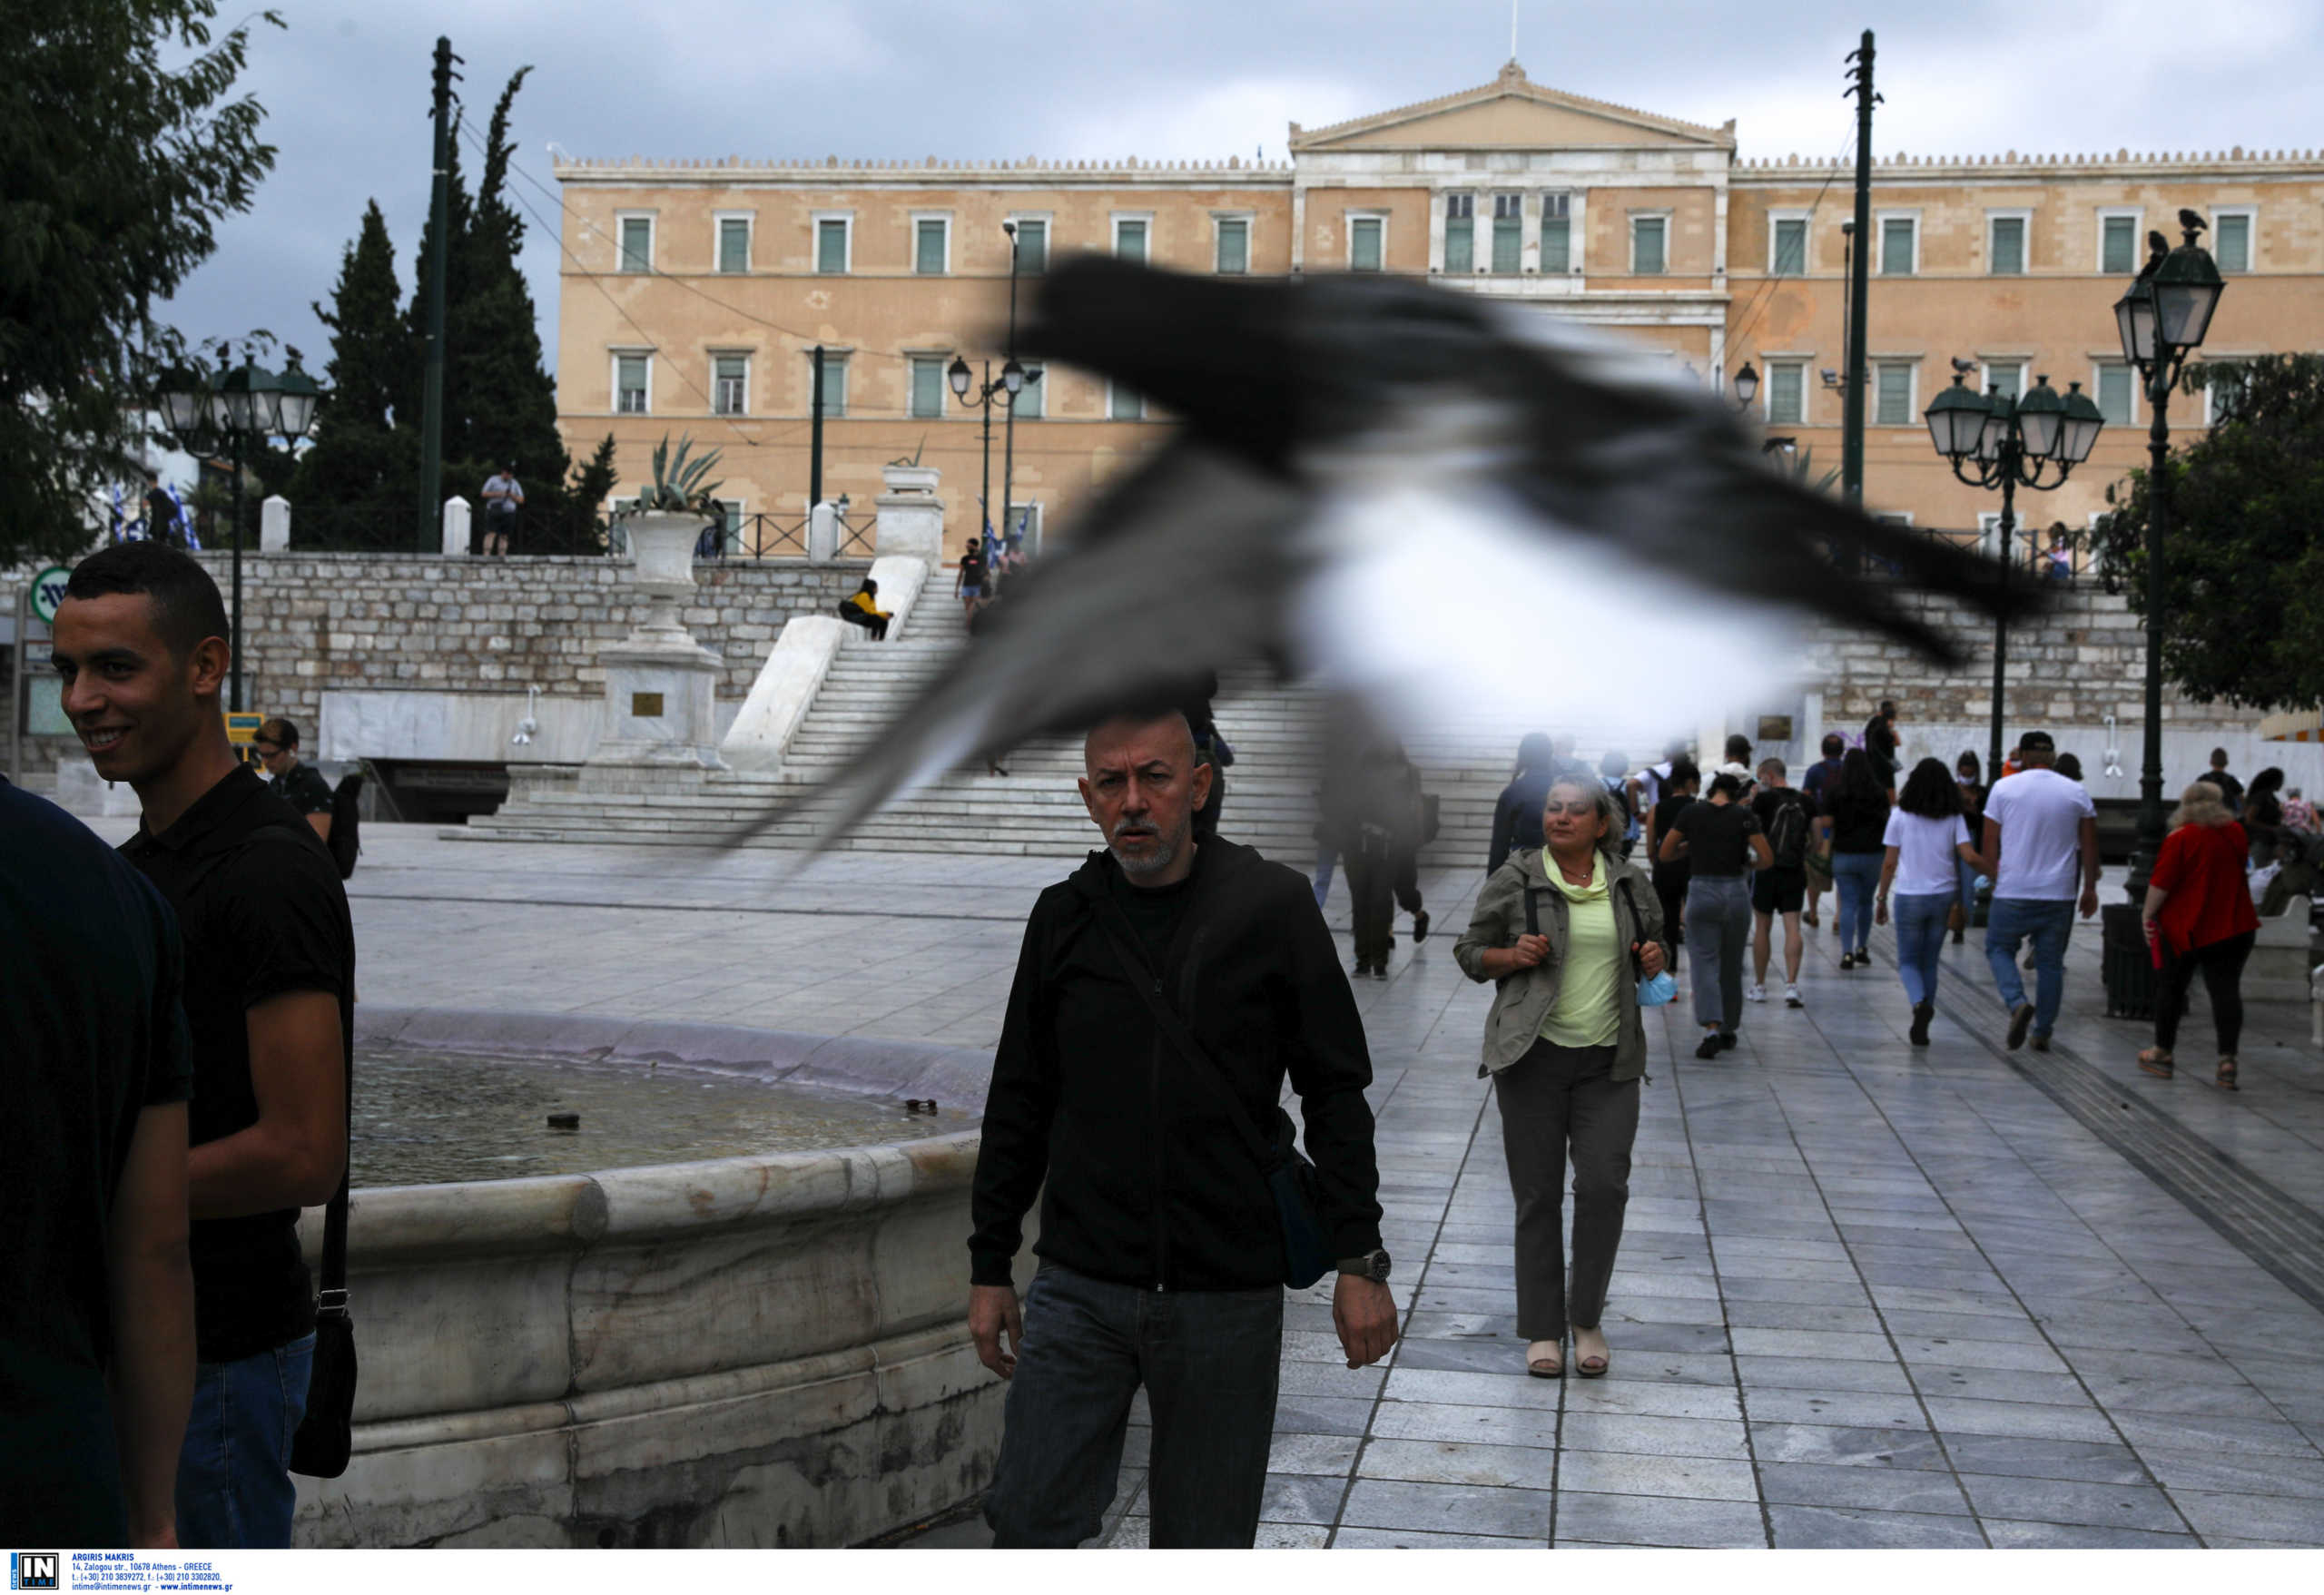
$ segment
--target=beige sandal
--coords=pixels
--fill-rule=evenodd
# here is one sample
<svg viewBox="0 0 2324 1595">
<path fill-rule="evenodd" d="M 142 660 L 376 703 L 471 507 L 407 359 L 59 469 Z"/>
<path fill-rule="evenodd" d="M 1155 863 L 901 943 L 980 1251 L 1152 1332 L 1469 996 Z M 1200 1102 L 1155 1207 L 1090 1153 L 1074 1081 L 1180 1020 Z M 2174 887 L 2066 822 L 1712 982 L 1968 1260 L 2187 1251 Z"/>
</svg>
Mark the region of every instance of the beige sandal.
<svg viewBox="0 0 2324 1595">
<path fill-rule="evenodd" d="M 1539 1378 L 1560 1378 L 1564 1373 L 1562 1341 L 1559 1340 L 1531 1342 L 1528 1346 L 1526 1365 L 1529 1375 Z"/>
<path fill-rule="evenodd" d="M 2149 1048 L 2137 1054 L 2137 1063 L 2141 1070 L 2157 1078 L 2167 1079 L 2173 1078 L 2175 1067 L 2171 1052 L 2162 1048 Z"/>
<path fill-rule="evenodd" d="M 2232 1092 L 2240 1090 L 2237 1081 L 2238 1068 L 2237 1058 L 2232 1055 L 2221 1057 L 2217 1065 L 2214 1083 L 2221 1089 Z"/>
</svg>

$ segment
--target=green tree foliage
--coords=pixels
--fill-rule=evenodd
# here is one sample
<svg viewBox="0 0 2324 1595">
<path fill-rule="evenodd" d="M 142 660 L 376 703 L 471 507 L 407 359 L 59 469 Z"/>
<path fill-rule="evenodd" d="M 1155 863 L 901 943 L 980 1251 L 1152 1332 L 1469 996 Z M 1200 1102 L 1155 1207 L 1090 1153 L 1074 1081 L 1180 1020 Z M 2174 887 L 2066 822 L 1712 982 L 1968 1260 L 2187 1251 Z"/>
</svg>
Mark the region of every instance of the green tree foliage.
<svg viewBox="0 0 2324 1595">
<path fill-rule="evenodd" d="M 313 546 L 408 546 L 416 538 L 417 431 L 398 427 L 414 351 L 400 313 L 392 244 L 377 200 L 368 204 L 358 239 L 346 250 L 330 308 L 315 304 L 315 314 L 332 333 L 332 351 L 325 368 L 326 396 L 318 409 L 312 444 L 301 457 L 290 497 L 300 541 Z"/>
<path fill-rule="evenodd" d="M 2286 355 L 2191 366 L 2184 380 L 2190 391 L 2213 390 L 2213 425 L 2204 436 L 2167 461 L 2163 573 L 2164 669 L 2170 678 L 2199 702 L 2288 709 L 2324 705 L 2324 356 Z M 2102 517 L 2095 535 L 2111 582 L 2122 582 L 2142 617 L 2148 602 L 2144 539 L 2152 479 L 2142 470 L 2108 495 L 2115 507 Z"/>
<path fill-rule="evenodd" d="M 214 249 L 216 222 L 249 208 L 276 152 L 258 137 L 264 112 L 254 97 L 229 98 L 246 64 L 251 22 L 281 23 L 271 11 L 215 35 L 216 0 L 8 0 L 0 15 L 0 561 L 70 555 L 86 544 L 102 484 L 134 471 L 142 445 L 137 425 L 156 369 L 179 353 L 175 335 L 146 328 L 149 299 L 169 296 Z"/>
</svg>

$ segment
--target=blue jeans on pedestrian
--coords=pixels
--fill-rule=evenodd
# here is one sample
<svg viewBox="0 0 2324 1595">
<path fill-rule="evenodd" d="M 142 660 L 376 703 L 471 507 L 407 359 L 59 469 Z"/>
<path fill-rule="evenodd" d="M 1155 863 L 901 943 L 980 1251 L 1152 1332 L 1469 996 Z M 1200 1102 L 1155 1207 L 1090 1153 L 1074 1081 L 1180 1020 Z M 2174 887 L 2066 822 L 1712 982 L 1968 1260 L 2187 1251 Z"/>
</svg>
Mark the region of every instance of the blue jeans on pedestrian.
<svg viewBox="0 0 2324 1595">
<path fill-rule="evenodd" d="M 1838 902 L 1838 931 L 1842 951 L 1861 953 L 1866 950 L 1872 924 L 1874 891 L 1884 862 L 1885 852 L 1867 853 L 1834 852 L 1831 861 Z"/>
<path fill-rule="evenodd" d="M 193 1395 L 176 1478 L 177 1532 L 185 1549 L 281 1549 L 290 1547 L 295 1494 L 289 1472 L 291 1441 L 305 1412 L 314 1342 L 310 1333 L 281 1347 L 231 1363 L 197 1363 Z"/>
<path fill-rule="evenodd" d="M 1750 933 L 1749 886 L 1744 877 L 1708 877 L 1697 873 L 1690 878 L 1685 916 L 1688 957 L 1695 1017 L 1699 1024 L 1732 1034 L 1740 1023 L 1743 956 Z"/>
<path fill-rule="evenodd" d="M 1319 844 L 1313 881 L 1315 900 L 1319 910 L 1324 908 L 1328 898 L 1338 854 L 1336 849 L 1328 845 Z"/>
<path fill-rule="evenodd" d="M 1937 987 L 1940 954 L 1945 936 L 1948 911 L 1955 900 L 1951 891 L 1924 894 L 1899 894 L 1893 898 L 1900 975 L 1910 1003 L 1915 1007 L 1933 1001 Z"/>
<path fill-rule="evenodd" d="M 998 1549 L 1069 1548 L 1095 1537 L 1114 1494 L 1133 1396 L 1145 1386 L 1153 1423 L 1147 1487 L 1152 1547 L 1250 1549 L 1255 1541 L 1265 1484 L 1279 1375 L 1284 1291 L 1278 1285 L 1250 1290 L 1168 1292 L 1098 1279 L 1044 1263 L 1025 1298 L 1023 1343 L 1005 1401 L 1003 1439 L 984 1513 Z"/>
<path fill-rule="evenodd" d="M 2000 997 L 2012 1013 L 2026 1000 L 2016 956 L 2022 943 L 2030 937 L 2035 960 L 2036 989 L 2033 1033 L 2043 1038 L 2051 1034 L 2063 1001 L 2065 953 L 2073 924 L 2074 903 L 2069 900 L 2006 899 L 1996 896 L 1990 901 L 1986 955 Z"/>
<path fill-rule="evenodd" d="M 1975 883 L 1981 874 L 1976 869 L 1956 856 L 1955 862 L 1958 884 L 1958 900 L 1965 930 L 1974 924 L 1974 912 L 1975 899 Z"/>
</svg>

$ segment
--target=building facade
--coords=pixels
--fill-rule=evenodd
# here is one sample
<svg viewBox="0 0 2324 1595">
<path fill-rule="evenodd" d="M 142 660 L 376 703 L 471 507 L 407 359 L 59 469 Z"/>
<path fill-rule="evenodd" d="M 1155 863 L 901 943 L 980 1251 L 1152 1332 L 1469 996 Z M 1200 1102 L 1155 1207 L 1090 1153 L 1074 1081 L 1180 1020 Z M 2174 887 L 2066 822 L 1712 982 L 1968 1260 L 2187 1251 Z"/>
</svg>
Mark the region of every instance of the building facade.
<svg viewBox="0 0 2324 1595">
<path fill-rule="evenodd" d="M 1008 348 L 1012 285 L 1021 306 L 1049 262 L 1076 251 L 1106 251 L 1183 271 L 1263 276 L 1345 270 L 1408 275 L 1610 329 L 1721 387 L 1748 361 L 1762 379 L 1752 409 L 1823 469 L 1839 464 L 1846 265 L 1853 249 L 1851 164 L 1738 159 L 1734 122 L 1709 128 L 1535 85 L 1513 63 L 1480 88 L 1291 136 L 1285 162 L 771 163 L 741 161 L 560 160 L 566 212 L 559 320 L 559 418 L 576 455 L 613 433 L 627 491 L 665 432 L 724 449 L 722 497 L 747 542 L 783 536 L 806 515 L 815 357 L 823 349 L 823 493 L 869 503 L 883 462 L 915 456 L 943 469 L 950 549 L 980 528 L 979 500 L 1009 498 L 1041 534 L 1168 429 L 1143 399 L 1088 372 L 1029 366 L 1013 424 L 955 398 L 944 376 L 955 356 L 997 378 Z M 1866 505 L 1924 527 L 1974 532 L 1996 516 L 1999 497 L 1958 484 L 1932 449 L 1920 414 L 1959 359 L 1974 363 L 1972 385 L 2023 392 L 2045 375 L 2061 393 L 2079 382 L 2111 421 L 2092 458 L 2060 492 L 2019 495 L 2021 521 L 2080 528 L 2104 507 L 2106 487 L 2143 461 L 2148 408 L 2120 353 L 2111 306 L 2144 257 L 2144 237 L 2191 207 L 2211 220 L 2207 242 L 2229 281 L 2204 358 L 2324 348 L 2324 162 L 2318 151 L 1896 159 L 1875 164 L 1867 346 Z M 2178 398 L 2174 432 L 2205 424 L 2203 399 Z"/>
</svg>

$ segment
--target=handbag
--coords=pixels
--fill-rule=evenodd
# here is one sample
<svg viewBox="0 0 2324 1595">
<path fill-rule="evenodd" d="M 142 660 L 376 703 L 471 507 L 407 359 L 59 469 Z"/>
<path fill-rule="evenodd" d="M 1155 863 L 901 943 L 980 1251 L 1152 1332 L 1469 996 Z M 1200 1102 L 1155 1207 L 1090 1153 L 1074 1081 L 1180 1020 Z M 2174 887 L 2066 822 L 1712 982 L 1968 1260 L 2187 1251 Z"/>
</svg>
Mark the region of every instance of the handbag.
<svg viewBox="0 0 2324 1595">
<path fill-rule="evenodd" d="M 1295 1130 L 1288 1115 L 1277 1106 L 1274 1137 L 1264 1137 L 1224 1075 L 1164 996 L 1160 981 L 1137 948 L 1135 936 L 1117 903 L 1100 899 L 1096 912 L 1133 988 L 1146 1004 L 1163 1036 L 1195 1068 L 1196 1075 L 1212 1083 L 1229 1108 L 1229 1117 L 1265 1178 L 1278 1218 L 1283 1251 L 1282 1279 L 1290 1288 L 1305 1290 L 1323 1277 L 1334 1263 L 1319 1217 L 1319 1177 L 1313 1164 L 1297 1149 Z"/>
<path fill-rule="evenodd" d="M 1642 1008 L 1660 1007 L 1673 1001 L 1679 992 L 1674 978 L 1667 969 L 1650 977 L 1643 973 L 1641 955 L 1633 950 L 1630 954 L 1637 1004 Z M 1524 891 L 1524 915 L 1527 934 L 1540 934 L 1536 893 L 1550 889 L 1528 885 Z M 1618 877 L 1614 883 L 1628 905 L 1634 926 L 1641 923 L 1631 881 L 1626 876 Z"/>
<path fill-rule="evenodd" d="M 316 1305 L 315 1343 L 304 1413 L 291 1441 L 289 1471 L 314 1478 L 338 1478 L 346 1472 L 351 1454 L 352 1412 L 358 1376 L 358 1363 L 347 1293 L 347 1232 L 350 1201 L 350 1166 L 326 1210 L 324 1243 Z M 348 1060 L 349 1157 L 351 1166 L 352 1058 Z"/>
</svg>

